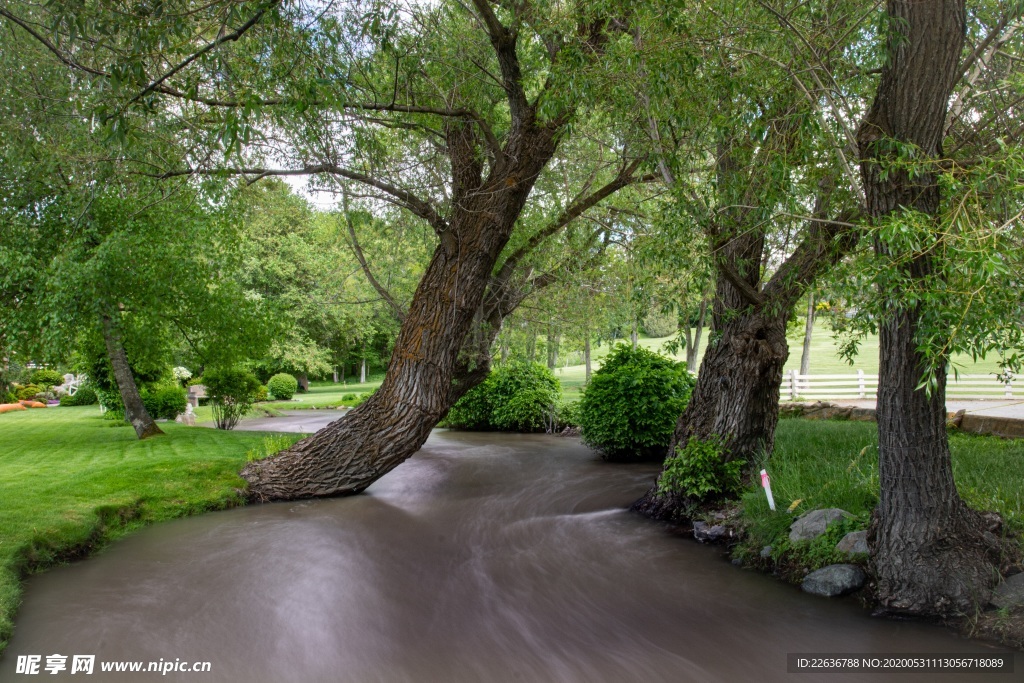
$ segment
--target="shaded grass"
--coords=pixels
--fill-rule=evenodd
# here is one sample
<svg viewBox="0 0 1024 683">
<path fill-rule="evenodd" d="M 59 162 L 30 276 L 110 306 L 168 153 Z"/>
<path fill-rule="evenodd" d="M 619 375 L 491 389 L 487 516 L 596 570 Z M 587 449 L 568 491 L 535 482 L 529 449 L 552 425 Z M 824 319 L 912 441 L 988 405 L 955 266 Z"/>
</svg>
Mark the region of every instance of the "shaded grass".
<svg viewBox="0 0 1024 683">
<path fill-rule="evenodd" d="M 96 551 L 108 542 L 142 526 L 164 520 L 241 504 L 244 482 L 237 474 L 246 463 L 247 452 L 259 447 L 266 433 L 234 432 L 185 427 L 172 423 L 160 424 L 166 434 L 139 442 L 129 424 L 101 418 L 96 406 L 30 410 L 0 416 L 0 559 L 0 652 L 5 647 L 11 632 L 13 616 L 20 601 L 21 579 L 30 574 Z"/>
<path fill-rule="evenodd" d="M 745 551 L 752 552 L 770 544 L 774 548 L 787 545 L 789 526 L 798 515 L 813 509 L 837 507 L 853 514 L 859 528 L 865 528 L 879 495 L 877 437 L 876 423 L 782 419 L 778 426 L 774 453 L 766 463 L 759 463 L 757 469 L 767 467 L 778 511 L 769 510 L 764 491 L 759 486 L 745 492 L 741 500 L 747 536 Z M 950 444 L 955 481 L 962 497 L 974 509 L 999 512 L 1010 530 L 1024 533 L 1024 440 L 1007 440 L 996 437 L 951 433 Z"/>
</svg>

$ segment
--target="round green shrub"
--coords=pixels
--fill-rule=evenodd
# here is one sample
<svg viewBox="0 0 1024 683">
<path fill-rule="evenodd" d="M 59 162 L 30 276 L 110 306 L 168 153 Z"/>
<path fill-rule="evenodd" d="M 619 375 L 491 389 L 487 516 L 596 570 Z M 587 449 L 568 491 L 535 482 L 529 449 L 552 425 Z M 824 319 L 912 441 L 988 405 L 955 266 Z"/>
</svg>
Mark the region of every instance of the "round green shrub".
<svg viewBox="0 0 1024 683">
<path fill-rule="evenodd" d="M 261 402 L 269 400 L 269 388 L 265 385 L 260 385 L 256 392 L 255 398 L 255 402 Z"/>
<path fill-rule="evenodd" d="M 677 332 L 679 328 L 679 321 L 675 310 L 663 311 L 657 308 L 652 308 L 644 318 L 642 322 L 643 331 L 650 337 L 655 338 L 660 338 L 667 337 Z"/>
<path fill-rule="evenodd" d="M 632 349 L 629 345 L 619 345 L 609 354 L 601 368 L 594 373 L 579 404 L 579 422 L 584 443 L 600 451 L 606 460 L 626 461 L 664 458 L 677 420 L 685 407 L 695 384 L 684 363 L 675 361 L 643 348 Z"/>
<path fill-rule="evenodd" d="M 218 429 L 230 430 L 236 426 L 240 418 L 250 410 L 260 384 L 257 378 L 250 372 L 240 369 L 225 368 L 208 370 L 203 374 L 203 380 L 209 398 L 209 402 L 213 409 L 215 424 Z"/>
<path fill-rule="evenodd" d="M 178 414 L 185 412 L 187 401 L 187 391 L 176 384 L 160 385 L 155 387 L 143 389 L 140 394 L 147 411 L 153 419 L 165 419 L 172 420 L 176 418 Z"/>
<path fill-rule="evenodd" d="M 556 407 L 561 393 L 560 385 L 550 369 L 535 363 L 513 362 L 496 368 L 490 373 L 485 381 L 465 394 L 450 410 L 443 423 L 444 426 L 463 429 L 532 432 L 543 430 Z"/>
<path fill-rule="evenodd" d="M 560 402 L 558 406 L 557 417 L 558 429 L 572 428 L 579 428 L 579 410 L 580 404 L 577 400 L 572 402 Z"/>
<path fill-rule="evenodd" d="M 83 386 L 78 389 L 74 395 L 65 395 L 60 398 L 60 406 L 79 406 L 94 405 L 99 401 L 95 390 L 91 387 L 87 386 Z"/>
<path fill-rule="evenodd" d="M 298 383 L 295 377 L 286 373 L 278 373 L 270 378 L 267 383 L 267 388 L 275 400 L 290 400 L 298 390 Z"/>
<path fill-rule="evenodd" d="M 29 384 L 17 389 L 16 396 L 18 400 L 31 400 L 35 398 L 37 394 L 41 393 L 45 390 L 37 385 L 33 384 Z"/>
<path fill-rule="evenodd" d="M 31 383 L 47 389 L 53 386 L 58 386 L 63 384 L 63 375 L 58 371 L 51 369 L 45 368 L 34 370 L 31 375 Z"/>
</svg>

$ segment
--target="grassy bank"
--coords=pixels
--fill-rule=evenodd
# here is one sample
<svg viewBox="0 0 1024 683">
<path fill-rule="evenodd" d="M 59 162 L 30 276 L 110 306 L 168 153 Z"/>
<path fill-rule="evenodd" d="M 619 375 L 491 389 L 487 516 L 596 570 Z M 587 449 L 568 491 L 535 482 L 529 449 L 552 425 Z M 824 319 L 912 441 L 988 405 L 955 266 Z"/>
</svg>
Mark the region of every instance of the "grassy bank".
<svg viewBox="0 0 1024 683">
<path fill-rule="evenodd" d="M 739 523 L 745 536 L 734 552 L 745 564 L 774 572 L 788 581 L 799 582 L 807 571 L 851 559 L 834 551 L 835 544 L 849 531 L 865 529 L 878 499 L 877 427 L 874 423 L 839 421 L 814 421 L 795 418 L 779 421 L 774 454 L 767 463 L 757 463 L 769 471 L 777 512 L 770 511 L 763 489 L 757 488 L 743 494 Z M 959 433 L 949 434 L 954 474 L 959 493 L 973 509 L 999 512 L 1005 523 L 1006 531 L 1021 541 L 1024 536 L 1024 441 Z M 853 515 L 852 519 L 832 525 L 824 536 L 810 542 L 790 543 L 788 535 L 791 522 L 804 511 L 837 506 Z M 965 629 L 981 628 L 980 634 L 1000 639 L 1014 645 L 1023 636 L 1024 616 L 991 615 L 967 622 Z M 769 558 L 760 554 L 766 545 L 772 548 Z M 1012 631 L 999 631 L 1012 621 Z M 983 628 L 977 625 L 986 621 L 995 623 Z"/>
<path fill-rule="evenodd" d="M 245 483 L 236 475 L 246 461 L 248 450 L 258 449 L 266 434 L 188 428 L 172 423 L 160 425 L 166 435 L 139 442 L 129 424 L 102 419 L 96 406 L 31 410 L 0 415 L 0 500 L 4 501 L 0 517 L 0 652 L 11 633 L 11 620 L 19 604 L 21 579 L 29 574 L 91 552 L 131 530 L 150 523 L 240 504 L 238 489 Z"/>
</svg>

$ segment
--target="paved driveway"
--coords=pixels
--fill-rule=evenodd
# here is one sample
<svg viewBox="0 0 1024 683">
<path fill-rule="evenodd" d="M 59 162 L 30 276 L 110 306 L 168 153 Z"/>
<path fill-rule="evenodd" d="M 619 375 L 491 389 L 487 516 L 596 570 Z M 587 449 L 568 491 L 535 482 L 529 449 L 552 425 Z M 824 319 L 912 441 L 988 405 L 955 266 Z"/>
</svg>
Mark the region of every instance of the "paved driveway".
<svg viewBox="0 0 1024 683">
<path fill-rule="evenodd" d="M 344 410 L 322 409 L 320 410 L 292 410 L 282 411 L 282 416 L 244 419 L 236 426 L 236 430 L 247 431 L 260 431 L 302 433 L 313 433 L 321 429 L 344 415 Z M 202 426 L 213 426 L 209 424 Z"/>
</svg>

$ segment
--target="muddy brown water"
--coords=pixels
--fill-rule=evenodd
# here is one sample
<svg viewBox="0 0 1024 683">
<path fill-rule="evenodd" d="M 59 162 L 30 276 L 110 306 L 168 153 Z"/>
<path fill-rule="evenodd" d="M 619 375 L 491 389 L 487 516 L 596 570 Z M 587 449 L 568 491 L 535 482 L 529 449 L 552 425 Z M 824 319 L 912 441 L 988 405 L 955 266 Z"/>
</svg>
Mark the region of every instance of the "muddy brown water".
<svg viewBox="0 0 1024 683">
<path fill-rule="evenodd" d="M 787 653 L 992 653 L 995 649 L 926 624 L 873 619 L 852 601 L 815 598 L 766 576 L 732 567 L 718 549 L 700 546 L 624 509 L 648 487 L 657 468 L 603 464 L 576 440 L 542 436 L 478 434 L 437 431 L 420 453 L 358 497 L 246 507 L 158 525 L 117 543 L 98 556 L 30 579 L 10 646 L 0 661 L 0 680 L 263 682 L 431 682 L 808 681 L 1021 680 L 1021 674 L 787 674 Z M 103 673 L 103 662 L 210 662 L 209 673 Z M 93 675 L 46 674 L 46 656 L 96 656 Z M 18 657 L 41 655 L 40 675 L 17 675 Z"/>
</svg>

